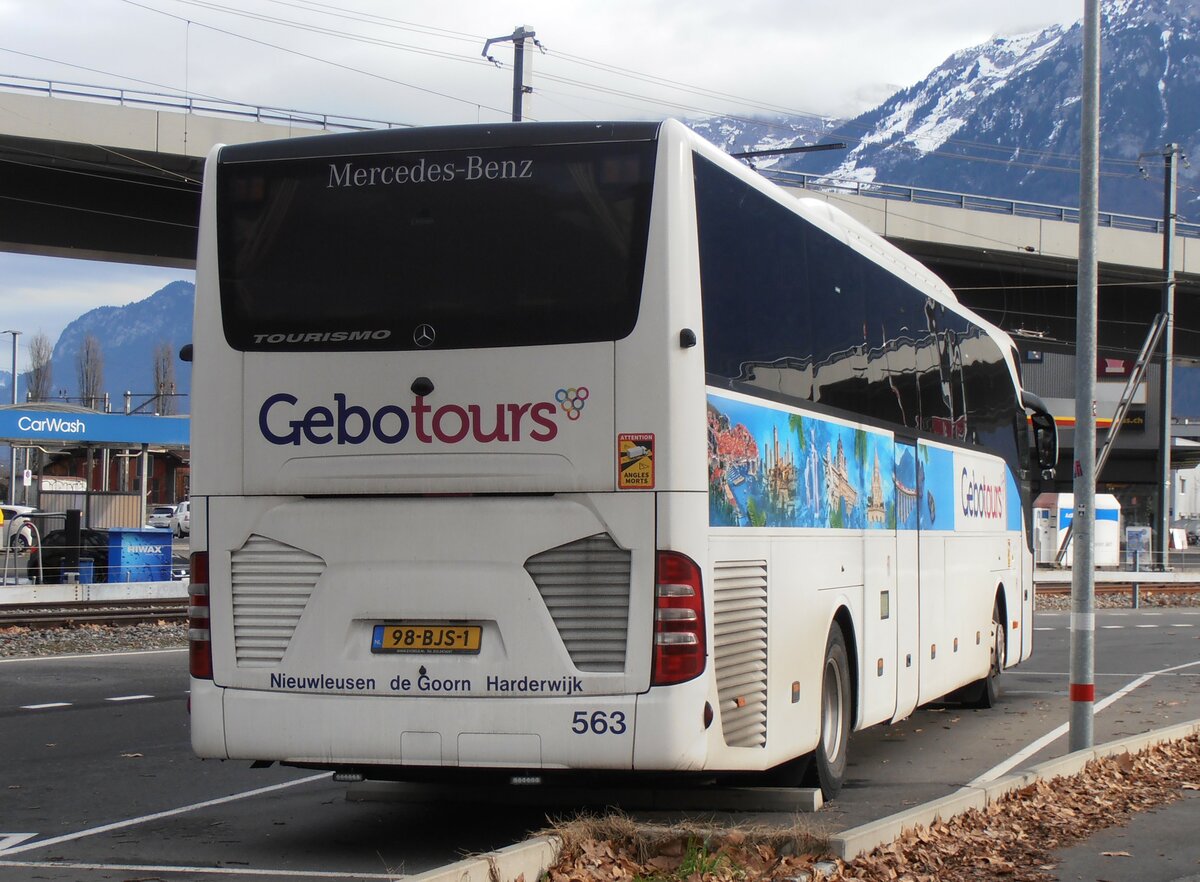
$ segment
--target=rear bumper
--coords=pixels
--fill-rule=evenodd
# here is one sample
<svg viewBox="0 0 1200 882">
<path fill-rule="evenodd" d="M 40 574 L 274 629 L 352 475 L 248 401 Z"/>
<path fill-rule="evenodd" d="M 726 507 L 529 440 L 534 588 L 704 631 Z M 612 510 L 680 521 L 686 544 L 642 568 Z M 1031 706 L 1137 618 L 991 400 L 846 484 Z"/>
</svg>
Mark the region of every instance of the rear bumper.
<svg viewBox="0 0 1200 882">
<path fill-rule="evenodd" d="M 192 680 L 192 742 L 194 751 L 202 758 L 265 760 L 326 767 L 440 767 L 585 770 L 589 769 L 685 771 L 705 769 L 709 738 L 702 721 L 706 687 L 702 678 L 691 683 L 638 695 L 544 698 L 432 698 L 295 694 L 223 688 L 208 680 Z"/>
</svg>

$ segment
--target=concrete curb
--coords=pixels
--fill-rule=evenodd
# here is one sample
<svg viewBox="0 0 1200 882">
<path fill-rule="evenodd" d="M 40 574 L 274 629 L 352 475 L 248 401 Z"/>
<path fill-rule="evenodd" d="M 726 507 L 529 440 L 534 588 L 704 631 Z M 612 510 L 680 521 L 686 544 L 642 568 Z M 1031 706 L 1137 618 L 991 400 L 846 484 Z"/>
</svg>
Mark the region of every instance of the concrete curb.
<svg viewBox="0 0 1200 882">
<path fill-rule="evenodd" d="M 48 604 L 69 602 L 162 599 L 185 599 L 188 595 L 189 579 L 167 581 L 116 583 L 86 583 L 39 585 L 26 584 L 0 586 L 0 607 L 7 605 L 34 605 L 40 603 Z"/>
<path fill-rule="evenodd" d="M 947 796 L 873 822 L 829 836 L 830 849 L 838 857 L 847 861 L 893 841 L 907 830 L 920 826 L 929 826 L 939 819 L 944 821 L 972 808 L 983 808 L 1008 793 L 1038 781 L 1077 774 L 1093 759 L 1125 753 L 1133 753 L 1157 744 L 1178 740 L 1200 731 L 1200 718 L 1072 753 L 1003 776 L 983 786 L 966 786 Z"/>
<path fill-rule="evenodd" d="M 525 882 L 537 882 L 546 869 L 554 863 L 561 847 L 561 840 L 554 836 L 541 836 L 511 846 L 416 875 L 404 877 L 405 882 L 512 882 L 523 875 Z"/>
<path fill-rule="evenodd" d="M 966 786 L 947 796 L 829 837 L 830 850 L 841 859 L 850 860 L 877 847 L 891 842 L 907 830 L 951 818 L 972 808 L 981 809 L 1006 794 L 1035 782 L 1078 773 L 1093 759 L 1138 751 L 1153 745 L 1183 738 L 1200 731 L 1199 719 L 1067 754 L 1003 776 L 983 786 Z M 536 882 L 557 859 L 562 841 L 556 836 L 542 836 L 486 854 L 406 878 L 404 882 L 512 882 L 522 876 L 526 882 Z"/>
</svg>

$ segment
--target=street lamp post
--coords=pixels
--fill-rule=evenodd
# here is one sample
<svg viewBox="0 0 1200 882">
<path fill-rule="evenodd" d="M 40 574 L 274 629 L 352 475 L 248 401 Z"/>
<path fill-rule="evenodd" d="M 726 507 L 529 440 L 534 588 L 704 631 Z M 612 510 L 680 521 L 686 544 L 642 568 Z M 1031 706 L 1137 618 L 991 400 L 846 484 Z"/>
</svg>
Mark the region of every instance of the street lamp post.
<svg viewBox="0 0 1200 882">
<path fill-rule="evenodd" d="M 11 402 L 14 406 L 18 403 L 17 390 L 17 373 L 18 337 L 23 332 L 16 330 L 5 330 L 0 333 L 12 335 L 12 361 L 11 384 Z M 17 457 L 15 445 L 10 443 L 9 504 L 16 505 L 16 465 Z"/>
</svg>

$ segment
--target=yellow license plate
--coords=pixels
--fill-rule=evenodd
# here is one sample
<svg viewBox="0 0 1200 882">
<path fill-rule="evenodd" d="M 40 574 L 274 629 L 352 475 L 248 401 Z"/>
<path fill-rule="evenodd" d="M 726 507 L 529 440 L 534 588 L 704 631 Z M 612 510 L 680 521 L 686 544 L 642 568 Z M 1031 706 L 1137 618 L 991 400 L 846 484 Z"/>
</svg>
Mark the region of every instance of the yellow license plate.
<svg viewBox="0 0 1200 882">
<path fill-rule="evenodd" d="M 478 653 L 481 647 L 482 627 L 477 625 L 413 622 L 375 624 L 373 631 L 371 651 L 378 653 Z"/>
</svg>

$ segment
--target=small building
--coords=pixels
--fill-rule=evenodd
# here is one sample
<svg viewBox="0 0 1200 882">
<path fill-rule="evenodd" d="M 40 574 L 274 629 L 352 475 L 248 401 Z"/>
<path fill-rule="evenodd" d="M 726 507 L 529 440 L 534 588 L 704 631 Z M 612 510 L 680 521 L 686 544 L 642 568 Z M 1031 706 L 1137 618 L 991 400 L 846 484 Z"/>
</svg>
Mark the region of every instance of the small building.
<svg viewBox="0 0 1200 882">
<path fill-rule="evenodd" d="M 1065 540 L 1074 515 L 1074 498 L 1072 493 L 1044 493 L 1035 498 L 1033 510 L 1035 553 L 1035 563 L 1043 565 L 1054 565 Z M 1121 562 L 1121 505 L 1113 494 L 1096 494 L 1095 501 L 1094 563 L 1096 567 L 1118 567 Z M 1073 558 L 1073 542 L 1062 561 L 1062 566 L 1071 567 Z"/>
</svg>

